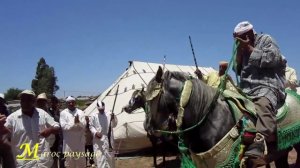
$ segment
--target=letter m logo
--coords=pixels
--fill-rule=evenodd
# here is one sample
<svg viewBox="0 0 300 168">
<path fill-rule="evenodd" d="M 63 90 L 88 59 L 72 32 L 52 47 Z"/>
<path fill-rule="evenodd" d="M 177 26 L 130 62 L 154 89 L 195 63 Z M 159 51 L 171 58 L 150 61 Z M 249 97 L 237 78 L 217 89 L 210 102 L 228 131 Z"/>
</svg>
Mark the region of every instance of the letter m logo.
<svg viewBox="0 0 300 168">
<path fill-rule="evenodd" d="M 21 155 L 17 155 L 16 158 L 18 160 L 39 160 L 38 154 L 37 156 L 39 144 L 37 143 L 36 143 L 31 150 L 30 145 L 30 143 L 23 143 L 20 147 L 20 149 L 23 149 L 23 153 Z"/>
</svg>

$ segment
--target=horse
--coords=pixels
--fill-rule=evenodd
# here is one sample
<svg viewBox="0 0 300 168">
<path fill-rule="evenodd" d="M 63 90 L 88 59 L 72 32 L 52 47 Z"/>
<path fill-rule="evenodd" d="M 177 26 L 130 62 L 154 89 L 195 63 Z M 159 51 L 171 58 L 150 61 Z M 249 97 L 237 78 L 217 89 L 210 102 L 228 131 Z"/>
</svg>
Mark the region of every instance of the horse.
<svg viewBox="0 0 300 168">
<path fill-rule="evenodd" d="M 208 167 L 237 167 L 236 163 L 240 164 L 240 160 L 232 164 L 231 160 L 236 161 L 239 156 L 239 151 L 242 151 L 241 138 L 241 130 L 238 129 L 239 123 L 243 120 L 235 118 L 231 108 L 225 100 L 224 96 L 221 93 L 216 100 L 217 89 L 208 86 L 200 80 L 195 78 L 191 79 L 190 75 L 180 72 L 172 72 L 168 71 L 164 72 L 160 66 L 157 73 L 147 86 L 146 99 L 150 114 L 146 124 L 146 129 L 156 133 L 155 136 L 161 136 L 158 130 L 173 131 L 178 130 L 177 121 L 182 120 L 181 129 L 189 131 L 179 132 L 183 137 L 184 142 L 187 146 L 195 164 L 199 167 L 201 165 L 207 167 L 207 164 L 213 164 Z M 273 146 L 267 146 L 270 152 L 265 158 L 265 164 L 275 161 L 276 167 L 284 168 L 289 166 L 287 160 L 283 160 L 288 156 L 289 149 L 284 149 L 277 151 Z M 179 119 L 181 100 L 183 90 L 187 81 L 192 82 L 192 86 L 189 98 L 184 107 L 184 112 L 181 119 Z M 286 101 L 290 101 L 288 115 L 293 116 L 295 120 L 299 120 L 300 116 L 296 113 L 300 106 L 297 102 L 300 100 L 288 95 Z M 256 167 L 262 165 L 256 165 L 252 162 L 246 161 L 246 167 Z M 225 144 L 224 139 L 231 148 L 219 147 Z M 224 153 L 231 154 L 231 159 L 228 156 L 220 155 Z M 299 143 L 299 139 L 293 143 Z M 212 153 L 217 155 L 212 157 Z M 200 158 L 201 161 L 196 160 Z"/>
<path fill-rule="evenodd" d="M 137 109 L 142 108 L 143 108 L 145 112 L 146 112 L 145 105 L 146 101 L 145 97 L 145 93 L 144 88 L 142 88 L 134 91 L 127 105 L 125 105 L 122 109 L 129 114 L 130 114 Z M 148 131 L 146 129 L 145 125 L 146 121 L 144 123 L 144 126 L 146 132 L 147 132 L 147 136 L 149 139 L 152 145 L 153 159 L 153 163 L 154 167 L 157 167 L 157 145 L 161 140 L 163 147 L 163 160 L 162 164 L 164 168 L 166 166 L 165 155 L 166 150 L 165 150 L 168 142 L 165 141 L 169 141 L 164 138 L 159 138 L 155 136 Z M 146 120 L 148 119 L 147 114 L 148 113 L 144 114 L 146 115 L 145 120 Z"/>
</svg>

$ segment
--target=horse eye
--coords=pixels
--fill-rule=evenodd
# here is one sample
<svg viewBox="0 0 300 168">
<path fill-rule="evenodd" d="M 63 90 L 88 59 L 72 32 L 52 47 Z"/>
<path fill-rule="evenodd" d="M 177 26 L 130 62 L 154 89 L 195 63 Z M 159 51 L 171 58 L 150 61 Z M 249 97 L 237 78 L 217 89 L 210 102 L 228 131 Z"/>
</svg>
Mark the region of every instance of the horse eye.
<svg viewBox="0 0 300 168">
<path fill-rule="evenodd" d="M 135 100 L 136 99 L 130 99 L 130 103 L 131 105 L 134 104 Z"/>
</svg>

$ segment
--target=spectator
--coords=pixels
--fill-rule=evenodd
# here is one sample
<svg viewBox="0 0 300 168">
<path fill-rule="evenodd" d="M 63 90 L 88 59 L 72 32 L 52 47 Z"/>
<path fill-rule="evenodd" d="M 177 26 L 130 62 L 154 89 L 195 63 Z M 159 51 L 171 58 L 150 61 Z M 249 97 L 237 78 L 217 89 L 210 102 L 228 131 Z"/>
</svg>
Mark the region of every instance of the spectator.
<svg viewBox="0 0 300 168">
<path fill-rule="evenodd" d="M 60 127 L 58 134 L 55 135 L 55 138 L 54 143 L 51 148 L 50 147 L 51 152 L 55 152 L 59 154 L 60 155 L 56 156 L 53 157 L 54 163 L 52 167 L 54 168 L 61 167 L 59 168 L 64 168 L 64 158 L 62 150 L 63 145 L 63 141 L 62 130 Z M 53 96 L 52 96 L 50 100 L 50 107 L 48 111 L 51 116 L 53 117 L 56 122 L 59 122 L 60 114 L 59 105 L 59 101 L 57 97 Z"/>
<path fill-rule="evenodd" d="M 49 167 L 52 165 L 53 161 L 49 155 L 41 155 L 46 152 L 50 152 L 50 146 L 48 140 L 49 135 L 58 133 L 59 127 L 59 123 L 55 122 L 53 118 L 49 114 L 43 110 L 35 107 L 35 102 L 36 100 L 34 91 L 29 90 L 25 90 L 19 94 L 21 101 L 21 108 L 7 117 L 6 123 L 3 125 L 0 121 L 0 129 L 3 128 L 1 132 L 5 132 L 11 134 L 11 144 L 14 155 L 14 158 L 17 158 L 16 163 L 16 168 L 27 167 Z M 29 145 L 29 148 L 33 150 L 33 156 L 38 156 L 38 159 L 30 160 L 32 156 L 29 153 L 29 151 L 24 151 L 28 149 L 25 145 Z M 35 150 L 37 146 L 37 150 Z"/>
<path fill-rule="evenodd" d="M 297 92 L 297 89 L 296 89 L 298 86 L 297 81 L 297 77 L 296 70 L 293 68 L 288 66 L 287 61 L 285 57 L 282 58 L 284 58 L 284 62 L 286 65 L 285 73 L 286 81 L 285 87 L 288 89 L 292 90 L 296 92 Z"/>
<path fill-rule="evenodd" d="M 219 86 L 221 81 L 221 77 L 224 76 L 225 73 L 228 67 L 228 62 L 224 61 L 220 61 L 219 64 L 219 70 L 218 72 L 214 71 L 215 72 L 210 72 L 207 76 L 203 76 L 203 78 L 202 77 L 201 72 L 198 68 L 195 72 L 195 73 L 198 77 L 200 79 L 202 78 L 203 81 L 208 85 L 215 88 L 219 88 L 217 87 Z M 226 80 L 226 84 L 225 89 L 226 89 L 237 92 L 237 90 L 233 81 L 231 77 L 227 74 Z"/>
<path fill-rule="evenodd" d="M 101 153 L 101 157 L 96 157 L 97 165 L 98 168 L 104 168 L 102 167 L 109 168 L 114 168 L 115 166 L 114 153 L 113 149 L 109 149 L 109 140 L 108 138 L 109 130 L 111 130 L 110 135 L 111 135 L 110 142 L 113 147 L 113 138 L 114 140 L 112 129 L 113 128 L 117 125 L 117 119 L 112 112 L 112 115 L 105 111 L 105 106 L 104 102 L 98 101 L 100 102 L 97 102 L 98 113 L 94 114 L 91 119 L 90 125 L 90 129 L 93 134 L 94 138 L 94 151 L 96 154 Z M 111 126 L 111 129 L 108 128 Z"/>
<path fill-rule="evenodd" d="M 0 131 L 0 166 L 1 164 L 3 168 L 8 168 L 15 167 L 15 163 L 12 151 L 10 144 L 10 137 L 9 139 L 8 135 L 3 135 Z M 4 96 L 4 94 L 0 93 L 0 115 L 3 119 L 2 118 L 4 125 L 5 116 L 6 118 L 9 114 L 9 113 L 6 106 L 6 102 Z M 1 131 L 1 127 L 0 129 Z"/>
<path fill-rule="evenodd" d="M 39 108 L 43 109 L 44 111 L 48 112 L 48 102 L 47 97 L 45 93 L 42 93 L 37 96 L 36 107 Z"/>
<path fill-rule="evenodd" d="M 60 123 L 62 128 L 63 136 L 63 151 L 66 159 L 65 164 L 66 167 L 75 168 L 82 168 L 86 166 L 84 156 L 82 156 L 76 157 L 70 155 L 73 153 L 84 153 L 85 151 L 85 136 L 84 136 L 86 125 L 85 117 L 83 111 L 75 107 L 76 103 L 76 99 L 71 96 L 66 97 L 66 102 L 68 107 L 61 112 L 60 115 Z"/>
</svg>

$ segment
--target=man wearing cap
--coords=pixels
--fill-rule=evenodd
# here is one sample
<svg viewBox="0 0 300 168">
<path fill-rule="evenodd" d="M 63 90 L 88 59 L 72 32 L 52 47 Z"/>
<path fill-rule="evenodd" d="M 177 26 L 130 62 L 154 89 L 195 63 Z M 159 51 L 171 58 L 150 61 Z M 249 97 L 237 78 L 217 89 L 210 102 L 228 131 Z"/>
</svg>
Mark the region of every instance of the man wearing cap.
<svg viewBox="0 0 300 168">
<path fill-rule="evenodd" d="M 286 88 L 294 91 L 297 92 L 297 89 L 296 89 L 298 86 L 297 81 L 297 77 L 296 70 L 293 68 L 288 66 L 287 61 L 285 57 L 283 57 L 284 62 L 286 65 L 285 73 L 286 81 L 285 86 Z"/>
<path fill-rule="evenodd" d="M 228 67 L 228 62 L 224 61 L 220 61 L 219 64 L 219 72 L 215 71 L 211 72 L 206 76 L 202 76 L 202 74 L 200 70 L 198 68 L 195 72 L 199 79 L 201 79 L 208 85 L 215 88 L 219 88 L 218 87 L 221 81 L 221 78 L 225 73 Z M 229 90 L 237 92 L 236 87 L 235 89 L 234 83 L 231 77 L 227 74 L 226 83 L 225 89 L 229 89 Z"/>
<path fill-rule="evenodd" d="M 61 128 L 58 133 L 58 134 L 55 135 L 55 139 L 53 144 L 51 148 L 50 147 L 51 152 L 56 152 L 60 155 L 53 157 L 54 163 L 52 167 L 53 168 L 60 167 L 64 167 L 64 161 L 62 153 L 63 139 L 62 132 Z M 56 122 L 59 122 L 60 115 L 59 104 L 59 100 L 56 96 L 52 96 L 50 99 L 50 106 L 48 110 L 48 113 L 53 117 Z"/>
<path fill-rule="evenodd" d="M 102 155 L 96 157 L 97 165 L 98 168 L 113 168 L 115 167 L 114 152 L 110 152 L 109 145 L 109 138 L 108 140 L 109 128 L 110 130 L 110 141 L 112 148 L 113 146 L 113 140 L 114 140 L 112 128 L 116 127 L 118 121 L 114 114 L 109 114 L 109 113 L 105 111 L 105 103 L 101 101 L 98 101 L 97 104 L 98 113 L 95 113 L 91 118 L 90 125 L 90 129 L 94 137 L 94 151 L 96 155 L 100 154 Z"/>
<path fill-rule="evenodd" d="M 86 166 L 85 161 L 85 155 L 82 155 L 85 151 L 85 130 L 86 124 L 85 117 L 83 111 L 75 107 L 76 103 L 76 99 L 71 96 L 66 97 L 67 108 L 63 110 L 60 114 L 60 122 L 63 133 L 63 150 L 66 161 L 65 164 L 66 167 L 75 168 L 82 168 Z M 76 154 L 80 154 L 80 155 L 76 155 Z"/>
<path fill-rule="evenodd" d="M 0 129 L 4 130 L 11 135 L 11 144 L 14 155 L 14 158 L 16 158 L 16 167 L 49 167 L 52 165 L 53 161 L 50 156 L 45 154 L 50 152 L 50 146 L 48 140 L 49 135 L 57 133 L 59 127 L 59 123 L 55 122 L 49 114 L 43 110 L 35 107 L 35 102 L 36 100 L 34 91 L 29 90 L 25 90 L 19 94 L 20 100 L 21 108 L 7 117 L 6 122 L 4 125 L 0 122 Z"/>
<path fill-rule="evenodd" d="M 48 109 L 48 100 L 46 94 L 47 93 L 42 93 L 37 96 L 36 107 L 39 108 L 40 108 L 46 111 L 47 113 Z"/>
<path fill-rule="evenodd" d="M 38 95 L 36 101 L 36 107 L 42 109 L 48 113 L 52 118 L 53 116 L 49 113 L 48 108 L 48 100 L 46 94 L 47 93 L 42 93 Z M 55 136 L 57 136 L 57 134 L 55 135 L 53 134 L 49 136 L 48 139 L 49 144 L 50 142 L 50 147 L 52 147 L 55 141 Z M 54 164 L 56 164 L 56 160 L 54 158 L 53 161 L 54 159 Z M 60 122 L 58 121 L 54 119 L 56 122 Z"/>
<path fill-rule="evenodd" d="M 276 131 L 276 117 L 277 109 L 283 105 L 286 96 L 284 91 L 285 77 L 285 65 L 276 41 L 269 35 L 265 34 L 256 34 L 251 23 L 245 21 L 238 24 L 234 29 L 233 37 L 239 44 L 237 49 L 236 66 L 234 69 L 236 73 L 240 76 L 240 86 L 243 92 L 247 94 L 252 99 L 255 104 L 257 114 L 256 129 L 257 132 L 255 136 L 254 141 L 248 148 L 245 153 L 245 155 L 254 159 L 254 160 L 261 161 L 265 148 L 264 144 L 265 140 L 270 142 L 275 141 L 274 136 L 272 136 Z"/>
</svg>

